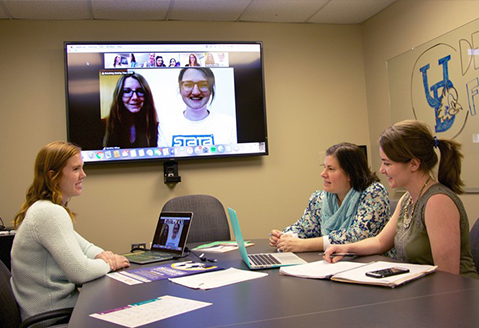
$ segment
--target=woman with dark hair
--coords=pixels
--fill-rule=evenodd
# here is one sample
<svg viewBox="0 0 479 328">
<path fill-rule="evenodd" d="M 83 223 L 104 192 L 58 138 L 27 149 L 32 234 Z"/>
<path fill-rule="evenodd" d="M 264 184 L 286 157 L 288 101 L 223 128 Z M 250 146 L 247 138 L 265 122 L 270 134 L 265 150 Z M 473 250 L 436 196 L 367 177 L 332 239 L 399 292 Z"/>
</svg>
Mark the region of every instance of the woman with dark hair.
<svg viewBox="0 0 479 328">
<path fill-rule="evenodd" d="M 198 62 L 196 55 L 192 54 L 191 55 L 190 53 L 189 58 L 188 64 L 184 65 L 187 67 L 193 67 L 200 66 L 200 64 Z"/>
<path fill-rule="evenodd" d="M 25 201 L 15 218 L 14 223 L 17 232 L 13 244 L 11 253 L 12 275 L 12 288 L 20 308 L 23 320 L 36 314 L 52 310 L 74 306 L 79 294 L 78 286 L 86 282 L 102 277 L 110 271 L 129 266 L 129 261 L 123 256 L 102 249 L 88 242 L 74 230 L 73 222 L 77 216 L 68 207 L 71 198 L 82 194 L 83 184 L 86 175 L 83 169 L 83 162 L 79 148 L 67 142 L 58 141 L 47 144 L 39 152 L 35 161 L 33 182 L 27 192 Z"/>
<path fill-rule="evenodd" d="M 399 261 L 422 264 L 437 265 L 439 270 L 478 278 L 472 258 L 469 237 L 469 225 L 467 215 L 463 205 L 457 194 L 462 193 L 462 182 L 460 178 L 462 155 L 460 151 L 460 144 L 452 140 L 438 138 L 433 136 L 425 123 L 413 120 L 407 120 L 395 124 L 384 131 L 379 140 L 382 163 L 380 172 L 386 175 L 389 185 L 394 188 L 404 188 L 406 192 L 399 201 L 395 211 L 390 221 L 379 235 L 356 243 L 338 246 L 331 246 L 325 253 L 325 260 L 335 262 L 342 257 L 332 260 L 330 254 L 337 252 L 354 252 L 359 255 L 380 254 L 394 247 Z M 433 169 L 439 161 L 435 149 L 439 149 L 440 155 L 438 178 L 434 177 Z"/>
<path fill-rule="evenodd" d="M 173 113 L 168 121 L 162 119 L 162 123 L 159 128 L 159 140 L 158 145 L 163 147 L 186 146 L 214 145 L 217 144 L 233 144 L 237 142 L 236 131 L 236 124 L 234 118 L 226 114 L 220 113 L 210 110 L 210 106 L 214 100 L 216 95 L 215 76 L 213 72 L 210 68 L 200 67 L 188 67 L 180 70 L 178 81 L 179 91 L 186 108 L 182 107 L 182 110 Z"/>
<path fill-rule="evenodd" d="M 163 246 L 165 246 L 167 242 L 169 233 L 169 226 L 168 224 L 164 224 L 160 233 L 160 239 L 159 244 Z"/>
<path fill-rule="evenodd" d="M 134 54 L 132 52 L 130 55 L 130 67 L 137 67 L 138 65 Z"/>
<path fill-rule="evenodd" d="M 135 73 L 130 73 L 121 76 L 116 85 L 113 95 L 113 100 L 108 118 L 106 120 L 106 131 L 103 143 L 105 147 L 119 147 L 124 148 L 147 147 L 156 147 L 158 138 L 157 132 L 158 126 L 158 119 L 151 90 L 147 82 L 142 75 Z"/>
<path fill-rule="evenodd" d="M 170 61 L 170 63 L 168 67 L 175 67 L 177 66 L 177 62 L 175 58 L 171 58 Z"/>
<path fill-rule="evenodd" d="M 349 243 L 377 235 L 388 221 L 390 209 L 388 194 L 384 186 L 380 184 L 377 176 L 369 169 L 364 152 L 356 145 L 349 143 L 340 143 L 329 148 L 326 152 L 323 169 L 321 176 L 324 180 L 324 190 L 318 190 L 310 196 L 309 203 L 302 216 L 297 222 L 281 231 L 272 229 L 270 236 L 270 245 L 281 251 L 292 252 L 321 251 L 327 248 L 331 244 L 340 244 Z M 300 238 L 293 238 L 292 234 L 296 235 Z"/>
<path fill-rule="evenodd" d="M 156 67 L 166 67 L 166 66 L 163 61 L 163 57 L 161 56 L 156 56 Z"/>
<path fill-rule="evenodd" d="M 122 67 L 122 62 L 121 57 L 122 56 L 119 55 L 115 56 L 113 64 L 113 67 Z"/>
</svg>

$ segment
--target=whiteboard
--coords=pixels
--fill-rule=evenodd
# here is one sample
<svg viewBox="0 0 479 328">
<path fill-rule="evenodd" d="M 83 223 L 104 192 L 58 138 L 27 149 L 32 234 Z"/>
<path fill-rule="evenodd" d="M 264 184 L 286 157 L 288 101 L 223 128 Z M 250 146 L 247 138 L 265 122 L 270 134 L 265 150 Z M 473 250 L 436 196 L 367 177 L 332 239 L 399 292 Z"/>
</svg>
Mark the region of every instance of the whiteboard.
<svg viewBox="0 0 479 328">
<path fill-rule="evenodd" d="M 391 118 L 392 124 L 405 119 L 416 119 L 426 122 L 434 134 L 440 139 L 453 139 L 461 143 L 464 156 L 461 176 L 466 186 L 466 192 L 479 192 L 479 145 L 479 19 L 401 54 L 387 61 Z"/>
</svg>

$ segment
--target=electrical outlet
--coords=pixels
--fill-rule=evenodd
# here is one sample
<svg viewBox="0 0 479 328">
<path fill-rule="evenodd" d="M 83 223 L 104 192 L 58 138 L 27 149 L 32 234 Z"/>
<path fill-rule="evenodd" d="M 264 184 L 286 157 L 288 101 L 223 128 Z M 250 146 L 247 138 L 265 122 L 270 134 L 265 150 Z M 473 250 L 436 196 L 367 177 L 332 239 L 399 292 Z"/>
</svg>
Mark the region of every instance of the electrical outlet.
<svg viewBox="0 0 479 328">
<path fill-rule="evenodd" d="M 146 243 L 133 243 L 135 244 L 131 244 L 131 249 L 146 249 Z"/>
</svg>

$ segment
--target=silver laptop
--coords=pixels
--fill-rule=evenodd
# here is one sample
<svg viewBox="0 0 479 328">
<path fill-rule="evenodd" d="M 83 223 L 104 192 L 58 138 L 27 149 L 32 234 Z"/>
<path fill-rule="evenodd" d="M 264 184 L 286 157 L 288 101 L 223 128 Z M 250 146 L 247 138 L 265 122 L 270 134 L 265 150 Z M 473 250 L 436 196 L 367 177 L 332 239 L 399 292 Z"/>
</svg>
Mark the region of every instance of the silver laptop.
<svg viewBox="0 0 479 328">
<path fill-rule="evenodd" d="M 144 264 L 175 259 L 180 258 L 184 253 L 193 215 L 193 212 L 161 212 L 153 239 L 152 243 L 151 250 L 145 251 L 132 252 L 127 254 L 123 254 L 131 263 L 140 264 Z"/>
<path fill-rule="evenodd" d="M 308 263 L 293 253 L 289 252 L 279 253 L 266 253 L 248 254 L 246 249 L 236 213 L 234 209 L 228 208 L 228 211 L 232 228 L 237 242 L 240 254 L 243 260 L 251 270 L 276 268 L 277 267 L 303 264 Z"/>
</svg>

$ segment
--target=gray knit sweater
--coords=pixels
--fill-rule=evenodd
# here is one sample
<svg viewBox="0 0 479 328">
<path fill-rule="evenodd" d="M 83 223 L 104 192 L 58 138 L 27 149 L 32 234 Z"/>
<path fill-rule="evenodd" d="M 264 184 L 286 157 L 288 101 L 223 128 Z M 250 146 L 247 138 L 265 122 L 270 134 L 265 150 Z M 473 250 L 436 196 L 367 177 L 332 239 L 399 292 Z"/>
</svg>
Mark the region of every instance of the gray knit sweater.
<svg viewBox="0 0 479 328">
<path fill-rule="evenodd" d="M 72 220 L 64 208 L 49 201 L 42 200 L 34 203 L 29 209 L 15 236 L 11 254 L 12 276 L 11 280 L 13 291 L 20 307 L 23 320 L 35 314 L 55 309 L 74 306 L 78 295 L 77 286 L 102 276 L 109 272 L 109 265 L 101 259 L 93 259 L 104 250 L 87 241 L 74 231 Z"/>
</svg>

